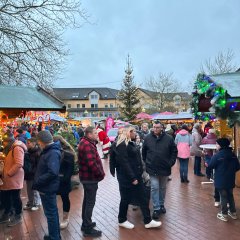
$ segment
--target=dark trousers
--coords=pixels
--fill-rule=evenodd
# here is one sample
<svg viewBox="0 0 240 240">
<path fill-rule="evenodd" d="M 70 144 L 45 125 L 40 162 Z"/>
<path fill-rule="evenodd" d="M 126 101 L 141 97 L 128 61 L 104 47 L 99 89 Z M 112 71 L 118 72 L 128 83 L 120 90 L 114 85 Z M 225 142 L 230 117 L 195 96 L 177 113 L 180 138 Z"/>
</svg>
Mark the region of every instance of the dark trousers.
<svg viewBox="0 0 240 240">
<path fill-rule="evenodd" d="M 14 211 L 15 215 L 20 215 L 22 212 L 22 203 L 20 195 L 21 190 L 19 189 L 15 190 L 10 190 L 2 191 L 2 198 L 3 202 L 4 214 L 8 214 L 9 215 L 11 211 Z"/>
<path fill-rule="evenodd" d="M 194 173 L 195 175 L 199 175 L 201 172 L 201 157 L 197 156 L 195 156 L 194 167 Z"/>
<path fill-rule="evenodd" d="M 84 197 L 82 207 L 82 221 L 83 219 L 82 226 L 86 229 L 91 229 L 92 221 L 92 217 L 93 209 L 95 205 L 97 191 L 98 187 L 98 183 L 83 183 L 84 193 Z"/>
<path fill-rule="evenodd" d="M 215 187 L 214 192 L 214 196 L 215 202 L 220 202 L 220 196 L 219 192 Z"/>
<path fill-rule="evenodd" d="M 226 214 L 228 214 L 228 210 L 227 203 L 229 203 L 229 208 L 230 212 L 234 213 L 236 212 L 235 203 L 233 195 L 233 189 L 218 189 L 220 196 L 221 204 L 221 208 L 222 214 L 228 215 Z"/>
<path fill-rule="evenodd" d="M 144 185 L 142 181 L 138 181 L 140 182 L 136 185 L 134 185 L 126 187 L 125 184 L 123 187 L 119 182 L 119 187 L 121 199 L 120 202 L 118 219 L 119 223 L 123 223 L 127 220 L 127 216 L 128 206 L 131 202 L 132 198 L 138 198 L 140 207 L 144 218 L 144 223 L 147 224 L 151 221 L 150 211 L 149 206 L 149 200 L 144 189 Z"/>
<path fill-rule="evenodd" d="M 213 178 L 213 169 L 212 169 L 208 167 L 206 167 L 206 174 L 207 178 L 210 178 L 208 179 Z M 211 156 L 206 155 L 205 157 L 205 161 L 208 165 L 210 163 L 211 157 Z"/>
<path fill-rule="evenodd" d="M 44 212 L 45 215 L 47 219 L 49 236 L 51 240 L 60 240 L 61 238 L 60 233 L 59 218 L 57 205 L 56 194 L 44 194 L 40 193 L 40 195 Z"/>
<path fill-rule="evenodd" d="M 63 211 L 65 212 L 69 212 L 70 210 L 70 204 L 69 193 L 64 193 L 66 194 L 61 194 L 61 198 L 63 203 Z"/>
<path fill-rule="evenodd" d="M 188 168 L 189 158 L 183 159 L 184 158 L 179 158 L 180 168 L 180 178 L 183 180 L 187 180 L 188 178 Z"/>
</svg>

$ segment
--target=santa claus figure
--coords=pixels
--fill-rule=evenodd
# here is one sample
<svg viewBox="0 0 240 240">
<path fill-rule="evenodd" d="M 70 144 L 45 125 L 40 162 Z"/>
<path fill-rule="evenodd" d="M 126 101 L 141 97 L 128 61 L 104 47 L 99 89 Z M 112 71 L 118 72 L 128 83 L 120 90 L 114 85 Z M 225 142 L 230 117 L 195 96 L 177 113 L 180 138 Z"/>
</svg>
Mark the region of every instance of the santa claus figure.
<svg viewBox="0 0 240 240">
<path fill-rule="evenodd" d="M 111 144 L 109 138 L 106 133 L 103 129 L 102 127 L 98 127 L 97 129 L 98 135 L 98 142 L 97 146 L 100 157 L 104 159 L 107 159 Z"/>
</svg>

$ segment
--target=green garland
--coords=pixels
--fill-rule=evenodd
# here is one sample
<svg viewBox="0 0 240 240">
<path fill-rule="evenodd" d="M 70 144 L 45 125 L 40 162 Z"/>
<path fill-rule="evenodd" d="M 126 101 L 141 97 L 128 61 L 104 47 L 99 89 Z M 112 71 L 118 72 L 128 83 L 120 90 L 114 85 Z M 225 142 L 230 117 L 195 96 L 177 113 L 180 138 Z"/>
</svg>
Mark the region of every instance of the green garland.
<svg viewBox="0 0 240 240">
<path fill-rule="evenodd" d="M 213 82 L 213 81 L 210 77 L 205 75 L 206 74 L 199 74 L 196 81 L 195 80 L 194 89 L 191 105 L 192 112 L 196 120 L 200 120 L 207 121 L 212 120 L 216 118 L 220 118 L 228 121 L 228 126 L 233 127 L 235 123 L 239 123 L 240 125 L 240 114 L 234 111 L 237 105 L 236 103 L 231 104 L 229 109 L 228 107 L 227 109 L 227 99 L 230 97 L 226 90 L 220 86 Z M 206 98 L 210 98 L 212 107 L 209 109 L 210 113 L 205 113 L 199 112 L 199 108 L 198 108 L 200 97 L 204 94 Z"/>
</svg>

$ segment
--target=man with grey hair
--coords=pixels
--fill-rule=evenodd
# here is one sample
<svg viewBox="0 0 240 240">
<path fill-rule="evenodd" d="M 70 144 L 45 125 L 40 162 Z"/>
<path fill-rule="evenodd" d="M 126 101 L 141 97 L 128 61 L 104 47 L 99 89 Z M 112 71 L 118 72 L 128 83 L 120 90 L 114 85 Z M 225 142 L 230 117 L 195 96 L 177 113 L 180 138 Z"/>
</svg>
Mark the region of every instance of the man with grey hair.
<svg viewBox="0 0 240 240">
<path fill-rule="evenodd" d="M 195 157 L 194 162 L 194 174 L 197 176 L 201 176 L 199 177 L 205 176 L 201 171 L 201 159 L 203 155 L 202 150 L 200 147 L 200 146 L 202 142 L 202 138 L 201 134 L 202 130 L 201 124 L 197 123 L 195 123 L 193 127 L 192 134 L 192 138 L 191 155 Z"/>
<path fill-rule="evenodd" d="M 46 130 L 39 132 L 37 136 L 37 141 L 42 150 L 38 164 L 37 170 L 34 178 L 33 189 L 39 191 L 43 207 L 44 213 L 47 219 L 48 225 L 48 229 L 49 235 L 44 235 L 44 240 L 51 240 L 49 239 L 59 240 L 61 239 L 59 222 L 59 218 L 56 198 L 56 194 L 59 188 L 59 173 L 61 158 L 61 147 L 59 142 L 53 142 L 53 138 L 50 132 Z"/>
</svg>

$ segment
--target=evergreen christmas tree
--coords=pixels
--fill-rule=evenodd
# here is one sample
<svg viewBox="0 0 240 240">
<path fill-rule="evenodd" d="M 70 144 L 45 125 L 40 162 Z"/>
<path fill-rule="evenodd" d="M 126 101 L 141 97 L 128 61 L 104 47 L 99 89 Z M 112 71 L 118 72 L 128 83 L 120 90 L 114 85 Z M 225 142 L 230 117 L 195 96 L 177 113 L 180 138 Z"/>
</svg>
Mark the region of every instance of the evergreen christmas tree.
<svg viewBox="0 0 240 240">
<path fill-rule="evenodd" d="M 127 118 L 129 120 L 133 120 L 137 114 L 141 111 L 140 102 L 140 98 L 138 94 L 138 89 L 133 80 L 133 68 L 132 68 L 130 59 L 128 54 L 127 62 L 127 66 L 125 70 L 125 77 L 123 81 L 122 88 L 119 93 L 118 96 L 119 101 L 122 103 L 120 109 L 121 114 L 123 118 Z"/>
</svg>

